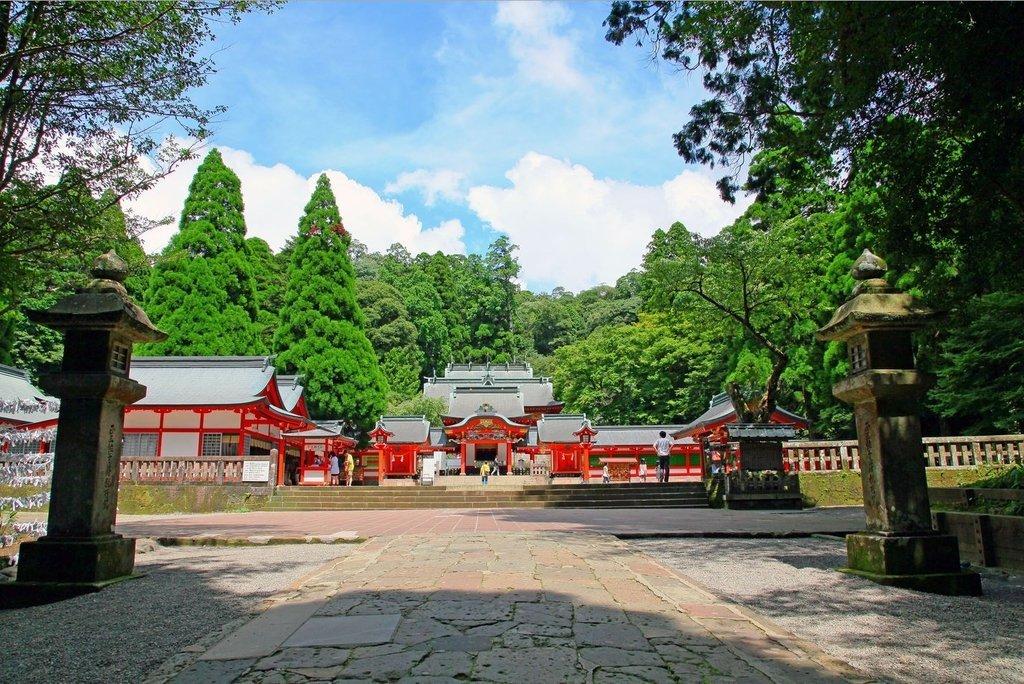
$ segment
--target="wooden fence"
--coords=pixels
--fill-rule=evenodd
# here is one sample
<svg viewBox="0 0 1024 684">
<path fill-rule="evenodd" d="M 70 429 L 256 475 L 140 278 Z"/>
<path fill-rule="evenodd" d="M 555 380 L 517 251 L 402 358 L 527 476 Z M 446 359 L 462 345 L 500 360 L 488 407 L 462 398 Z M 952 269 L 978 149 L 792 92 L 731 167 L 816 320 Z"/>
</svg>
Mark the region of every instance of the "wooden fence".
<svg viewBox="0 0 1024 684">
<path fill-rule="evenodd" d="M 1000 465 L 1021 464 L 1024 460 L 1024 434 L 1010 435 L 943 437 L 923 437 L 926 467 L 940 467 L 967 468 L 982 465 Z M 860 455 L 857 440 L 837 441 L 793 441 L 783 444 L 784 462 L 788 472 L 836 471 L 841 470 L 860 471 Z"/>
<path fill-rule="evenodd" d="M 243 459 L 236 457 L 176 457 L 170 458 L 122 457 L 120 465 L 120 481 L 136 483 L 174 483 L 178 482 L 197 483 L 238 483 L 242 482 Z"/>
</svg>

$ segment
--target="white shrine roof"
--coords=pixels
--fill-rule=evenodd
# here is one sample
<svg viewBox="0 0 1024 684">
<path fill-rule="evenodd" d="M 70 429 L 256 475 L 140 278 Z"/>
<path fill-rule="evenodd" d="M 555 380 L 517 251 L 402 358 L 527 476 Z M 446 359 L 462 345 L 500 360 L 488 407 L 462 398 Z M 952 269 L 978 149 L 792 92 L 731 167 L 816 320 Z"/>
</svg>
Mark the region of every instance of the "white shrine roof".
<svg viewBox="0 0 1024 684">
<path fill-rule="evenodd" d="M 0 401 L 7 402 L 12 402 L 16 401 L 34 404 L 40 401 L 53 402 L 58 400 L 48 396 L 32 384 L 28 372 L 22 369 L 0 364 Z M 0 409 L 0 419 L 13 423 L 34 423 L 58 418 L 57 412 L 48 411 L 28 412 L 16 410 L 10 411 Z"/>
</svg>

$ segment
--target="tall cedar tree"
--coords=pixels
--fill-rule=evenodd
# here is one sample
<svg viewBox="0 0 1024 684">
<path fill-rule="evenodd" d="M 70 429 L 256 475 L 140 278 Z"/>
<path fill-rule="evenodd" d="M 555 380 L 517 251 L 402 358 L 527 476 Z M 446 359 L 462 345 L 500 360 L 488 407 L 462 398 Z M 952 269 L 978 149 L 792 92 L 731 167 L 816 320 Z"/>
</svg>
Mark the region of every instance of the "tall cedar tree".
<svg viewBox="0 0 1024 684">
<path fill-rule="evenodd" d="M 256 284 L 245 236 L 246 231 L 239 177 L 224 164 L 218 149 L 213 149 L 199 167 L 192 181 L 182 214 L 179 233 L 173 237 L 153 269 L 145 299 L 145 308 L 154 323 L 170 335 L 166 341 L 141 346 L 140 353 L 154 355 L 245 355 L 267 351 L 260 342 L 255 322 L 258 315 Z"/>
<path fill-rule="evenodd" d="M 284 303 L 275 342 L 278 369 L 302 374 L 306 390 L 306 398 L 312 413 L 317 417 L 339 418 L 363 430 L 368 430 L 385 408 L 388 386 L 365 330 L 365 317 L 357 302 L 354 269 L 348 254 L 351 237 L 343 226 L 335 198 L 326 175 L 322 174 L 299 222 L 299 234 L 293 248 Z"/>
</svg>

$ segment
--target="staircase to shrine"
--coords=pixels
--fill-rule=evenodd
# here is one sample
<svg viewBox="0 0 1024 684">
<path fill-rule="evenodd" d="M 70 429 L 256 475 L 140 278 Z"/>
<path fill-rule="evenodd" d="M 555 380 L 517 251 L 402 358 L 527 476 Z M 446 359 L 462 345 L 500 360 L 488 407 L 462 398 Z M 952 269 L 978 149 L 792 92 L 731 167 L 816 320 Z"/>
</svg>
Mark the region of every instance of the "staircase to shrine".
<svg viewBox="0 0 1024 684">
<path fill-rule="evenodd" d="M 382 487 L 278 487 L 265 509 L 273 511 L 468 508 L 696 508 L 709 506 L 703 483 L 697 482 L 681 482 L 664 484 L 648 483 L 550 485 L 530 485 L 519 487 L 467 487 L 451 488 L 440 486 Z"/>
</svg>

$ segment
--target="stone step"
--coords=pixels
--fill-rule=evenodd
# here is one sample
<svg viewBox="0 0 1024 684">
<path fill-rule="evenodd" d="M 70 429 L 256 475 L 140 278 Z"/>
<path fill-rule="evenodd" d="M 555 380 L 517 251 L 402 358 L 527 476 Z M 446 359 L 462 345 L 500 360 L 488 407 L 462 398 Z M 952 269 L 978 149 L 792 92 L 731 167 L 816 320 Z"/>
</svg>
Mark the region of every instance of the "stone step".
<svg viewBox="0 0 1024 684">
<path fill-rule="evenodd" d="M 406 510 L 429 509 L 482 509 L 535 508 L 539 509 L 554 508 L 597 509 L 674 509 L 707 508 L 707 502 L 674 502 L 654 503 L 643 501 L 625 501 L 619 502 L 596 501 L 588 502 L 478 502 L 471 505 L 439 505 L 423 503 L 371 504 L 365 505 L 328 502 L 317 505 L 269 505 L 264 510 L 275 512 L 322 510 Z"/>
<path fill-rule="evenodd" d="M 461 509 L 486 508 L 686 508 L 708 507 L 707 496 L 702 483 L 696 482 L 673 483 L 639 483 L 547 485 L 530 485 L 511 487 L 471 484 L 455 487 L 432 486 L 338 488 L 334 487 L 278 487 L 266 510 L 361 510 L 455 508 Z"/>
<path fill-rule="evenodd" d="M 280 502 L 301 503 L 344 502 L 353 503 L 399 503 L 408 502 L 439 503 L 469 503 L 479 501 L 539 502 L 606 501 L 637 500 L 654 502 L 670 500 L 706 501 L 706 496 L 688 495 L 662 495 L 614 497 L 595 497 L 581 496 L 565 497 L 549 496 L 539 497 L 503 496 L 496 494 L 462 497 L 399 497 L 377 498 L 335 497 L 290 497 L 273 499 Z"/>
<path fill-rule="evenodd" d="M 404 495 L 414 493 L 421 495 L 499 490 L 504 491 L 519 491 L 532 493 L 543 492 L 567 493 L 572 492 L 605 493 L 632 492 L 696 491 L 703 492 L 705 487 L 699 483 L 681 483 L 664 485 L 577 485 L 561 486 L 557 485 L 514 487 L 505 487 L 499 484 L 479 485 L 472 487 L 447 488 L 430 486 L 401 488 L 379 487 L 278 487 L 276 493 L 284 495 L 299 493 L 322 495 L 332 495 L 342 493 L 349 495 L 370 495 L 389 496 Z"/>
</svg>

